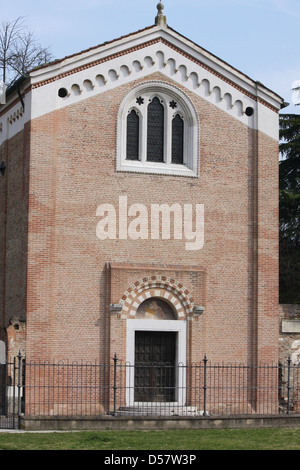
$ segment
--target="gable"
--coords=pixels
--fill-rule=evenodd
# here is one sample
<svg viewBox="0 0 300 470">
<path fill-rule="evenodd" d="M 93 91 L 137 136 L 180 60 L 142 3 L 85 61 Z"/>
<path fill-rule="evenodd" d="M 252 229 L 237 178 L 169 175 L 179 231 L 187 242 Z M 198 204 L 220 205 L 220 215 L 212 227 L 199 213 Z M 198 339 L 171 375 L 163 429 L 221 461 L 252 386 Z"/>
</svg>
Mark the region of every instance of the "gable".
<svg viewBox="0 0 300 470">
<path fill-rule="evenodd" d="M 257 129 L 278 141 L 278 112 L 282 105 L 282 99 L 277 95 L 182 36 L 168 27 L 154 26 L 91 49 L 40 68 L 30 73 L 30 87 L 27 83 L 27 95 L 25 101 L 27 105 L 27 112 L 23 120 L 33 119 L 116 88 L 126 83 L 133 83 L 137 80 L 159 72 L 177 84 L 201 97 L 239 121 L 251 128 Z"/>
</svg>

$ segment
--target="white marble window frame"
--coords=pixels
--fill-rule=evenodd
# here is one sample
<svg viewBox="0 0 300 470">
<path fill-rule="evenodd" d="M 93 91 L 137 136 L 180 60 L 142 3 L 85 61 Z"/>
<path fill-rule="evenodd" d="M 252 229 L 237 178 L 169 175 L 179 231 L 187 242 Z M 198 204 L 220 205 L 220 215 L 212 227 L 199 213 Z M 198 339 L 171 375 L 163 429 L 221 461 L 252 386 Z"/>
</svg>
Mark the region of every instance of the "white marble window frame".
<svg viewBox="0 0 300 470">
<path fill-rule="evenodd" d="M 176 175 L 194 177 L 199 177 L 199 130 L 198 117 L 195 109 L 189 98 L 180 90 L 176 87 L 169 84 L 157 82 L 150 82 L 136 87 L 124 98 L 119 108 L 117 122 L 117 156 L 116 167 L 117 171 L 136 172 L 143 173 Z M 147 161 L 147 108 L 149 103 L 155 96 L 159 98 L 165 109 L 165 128 L 164 151 L 164 162 L 151 162 Z M 126 160 L 127 136 L 127 116 L 134 108 L 140 119 L 139 150 L 139 160 Z M 172 120 L 177 113 L 184 121 L 184 147 L 183 164 L 175 164 L 171 162 L 172 144 Z M 168 105 L 173 100 L 176 102 L 177 106 L 174 110 Z M 136 101 L 138 97 L 142 97 L 145 101 L 140 106 Z"/>
</svg>

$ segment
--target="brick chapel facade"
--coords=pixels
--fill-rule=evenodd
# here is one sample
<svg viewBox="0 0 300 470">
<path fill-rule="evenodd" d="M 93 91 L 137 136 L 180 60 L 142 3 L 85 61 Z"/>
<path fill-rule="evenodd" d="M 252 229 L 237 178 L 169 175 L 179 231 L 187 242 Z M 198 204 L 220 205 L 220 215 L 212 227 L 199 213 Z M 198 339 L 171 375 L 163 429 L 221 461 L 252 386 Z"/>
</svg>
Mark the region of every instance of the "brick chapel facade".
<svg viewBox="0 0 300 470">
<path fill-rule="evenodd" d="M 279 96 L 167 26 L 160 3 L 155 25 L 33 70 L 28 77 L 22 77 L 8 93 L 6 104 L 0 106 L 0 330 L 7 357 L 22 352 L 30 360 L 67 360 L 110 361 L 114 355 L 133 363 L 137 350 L 146 355 L 149 340 L 156 345 L 166 333 L 172 333 L 159 354 L 172 350 L 176 361 L 184 363 L 199 361 L 206 354 L 211 361 L 265 362 L 278 361 L 278 115 L 284 102 Z"/>
</svg>

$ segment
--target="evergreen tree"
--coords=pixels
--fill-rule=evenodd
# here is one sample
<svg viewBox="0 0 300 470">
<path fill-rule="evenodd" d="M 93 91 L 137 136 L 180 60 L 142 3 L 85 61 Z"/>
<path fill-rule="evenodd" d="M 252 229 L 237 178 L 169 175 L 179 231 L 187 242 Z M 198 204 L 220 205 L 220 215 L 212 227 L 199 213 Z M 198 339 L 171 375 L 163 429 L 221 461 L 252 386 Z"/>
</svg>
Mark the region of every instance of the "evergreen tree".
<svg viewBox="0 0 300 470">
<path fill-rule="evenodd" d="M 279 165 L 279 180 L 280 198 L 279 202 L 280 236 L 280 303 L 300 303 L 300 115 L 286 114 L 288 115 L 281 115 L 280 124 L 280 151 L 281 157 Z"/>
</svg>

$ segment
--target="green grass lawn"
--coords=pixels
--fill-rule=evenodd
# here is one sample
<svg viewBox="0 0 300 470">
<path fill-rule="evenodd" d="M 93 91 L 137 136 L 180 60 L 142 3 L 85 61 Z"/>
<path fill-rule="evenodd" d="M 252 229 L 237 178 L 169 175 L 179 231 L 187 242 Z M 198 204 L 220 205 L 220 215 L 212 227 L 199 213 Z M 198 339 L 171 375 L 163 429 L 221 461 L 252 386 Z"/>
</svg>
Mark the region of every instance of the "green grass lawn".
<svg viewBox="0 0 300 470">
<path fill-rule="evenodd" d="M 159 431 L 91 431 L 69 432 L 50 432 L 36 433 L 32 432 L 0 433 L 0 450 L 7 450 L 128 450 L 160 450 L 164 451 L 171 450 L 175 451 L 204 450 L 300 450 L 300 429 L 288 428 L 277 428 L 273 429 L 262 429 L 220 430 L 181 430 Z"/>
</svg>

